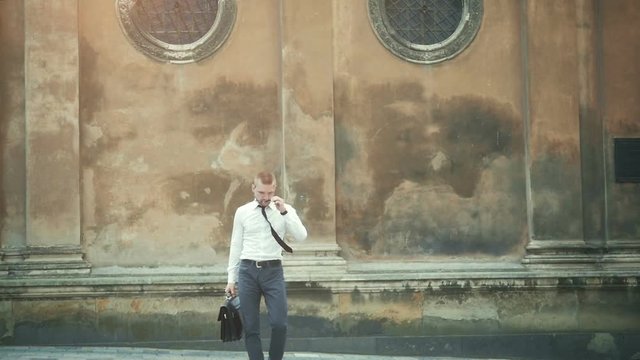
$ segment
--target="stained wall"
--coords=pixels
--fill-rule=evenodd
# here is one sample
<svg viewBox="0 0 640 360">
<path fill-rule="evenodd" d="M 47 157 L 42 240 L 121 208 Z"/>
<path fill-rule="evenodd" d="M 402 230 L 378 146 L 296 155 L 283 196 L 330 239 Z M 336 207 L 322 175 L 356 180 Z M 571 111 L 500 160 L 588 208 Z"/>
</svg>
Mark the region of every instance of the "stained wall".
<svg viewBox="0 0 640 360">
<path fill-rule="evenodd" d="M 300 211 L 317 241 L 340 244 L 349 259 L 427 257 L 434 260 L 463 258 L 519 260 L 529 240 L 638 239 L 636 184 L 618 184 L 613 177 L 612 138 L 637 136 L 634 73 L 638 50 L 633 39 L 637 34 L 617 24 L 631 22 L 639 11 L 633 2 L 598 3 L 597 15 L 585 18 L 586 2 L 486 2 L 480 31 L 467 49 L 451 60 L 429 66 L 406 62 L 385 49 L 370 29 L 366 0 L 341 2 L 239 2 L 236 23 L 229 39 L 214 55 L 196 64 L 178 65 L 159 62 L 139 53 L 124 36 L 112 1 L 78 2 L 78 83 L 82 247 L 92 265 L 203 265 L 223 261 L 234 208 L 251 198 L 247 183 L 257 167 L 275 170 L 281 179 L 281 190 Z M 4 244 L 25 242 L 21 228 L 24 197 L 23 110 L 22 23 L 19 16 L 3 21 L 3 35 L 11 44 L 3 66 L 4 110 L 3 114 Z M 24 8 L 11 1 L 2 5 L 19 15 Z M 591 62 L 582 70 L 583 54 L 591 54 Z M 591 89 L 587 97 L 579 95 L 584 87 Z M 38 212 L 37 200 L 28 207 Z"/>
<path fill-rule="evenodd" d="M 528 235 L 526 214 L 524 136 L 522 97 L 522 75 L 519 30 L 519 4 L 511 1 L 485 2 L 485 17 L 478 35 L 467 49 L 452 60 L 433 65 L 418 65 L 401 60 L 383 47 L 369 27 L 365 1 L 340 2 L 336 7 L 335 23 L 336 158 L 337 180 L 338 237 L 355 257 L 400 257 L 427 256 L 431 259 L 454 257 L 496 258 L 504 256 L 515 258 L 521 255 Z"/>
<path fill-rule="evenodd" d="M 250 182 L 257 169 L 279 170 L 282 158 L 279 95 L 278 5 L 276 1 L 244 1 L 239 3 L 235 29 L 226 43 L 215 55 L 199 63 L 182 66 L 158 62 L 147 57 L 132 47 L 120 29 L 113 1 L 80 2 L 81 110 L 82 134 L 83 236 L 89 260 L 96 265 L 211 265 L 218 254 L 225 254 L 235 208 L 251 199 Z"/>
</svg>

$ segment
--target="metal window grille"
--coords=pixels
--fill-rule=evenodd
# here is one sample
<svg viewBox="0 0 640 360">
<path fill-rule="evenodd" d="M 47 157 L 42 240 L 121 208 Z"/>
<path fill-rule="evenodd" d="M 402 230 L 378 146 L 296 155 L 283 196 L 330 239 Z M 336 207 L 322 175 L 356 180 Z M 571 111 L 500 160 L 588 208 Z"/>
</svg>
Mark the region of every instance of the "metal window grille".
<svg viewBox="0 0 640 360">
<path fill-rule="evenodd" d="M 385 0 L 385 9 L 389 24 L 395 31 L 398 35 L 410 43 L 422 45 L 430 45 L 437 44 L 446 40 L 455 32 L 461 22 L 464 8 L 463 0 Z"/>
<path fill-rule="evenodd" d="M 212 27 L 215 21 L 218 10 L 218 0 L 137 0 L 133 10 L 134 21 L 142 32 L 156 39 L 169 44 L 178 45 L 190 44 L 205 36 Z"/>
</svg>

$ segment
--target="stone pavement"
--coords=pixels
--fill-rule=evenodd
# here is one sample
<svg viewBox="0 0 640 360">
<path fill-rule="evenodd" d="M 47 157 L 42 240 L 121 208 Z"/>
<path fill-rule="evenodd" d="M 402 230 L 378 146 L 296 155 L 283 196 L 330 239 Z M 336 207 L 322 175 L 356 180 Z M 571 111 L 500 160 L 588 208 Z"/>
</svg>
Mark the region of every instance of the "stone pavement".
<svg viewBox="0 0 640 360">
<path fill-rule="evenodd" d="M 136 360 L 148 360 L 152 359 L 163 360 L 243 360 L 248 358 L 244 352 L 234 351 L 175 350 L 166 349 L 119 347 L 80 347 L 64 346 L 60 347 L 40 346 L 0 346 L 0 359 L 5 360 Z M 385 356 L 315 353 L 301 352 L 285 353 L 285 360 L 437 360 L 451 360 L 460 358 L 442 357 Z"/>
</svg>

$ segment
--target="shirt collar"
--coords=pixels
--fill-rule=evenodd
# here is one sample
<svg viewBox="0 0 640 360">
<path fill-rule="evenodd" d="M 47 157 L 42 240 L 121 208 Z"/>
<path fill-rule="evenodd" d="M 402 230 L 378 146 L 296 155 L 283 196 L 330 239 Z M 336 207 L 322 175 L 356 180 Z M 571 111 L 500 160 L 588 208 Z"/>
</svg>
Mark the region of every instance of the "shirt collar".
<svg viewBox="0 0 640 360">
<path fill-rule="evenodd" d="M 256 208 L 260 208 L 261 207 L 257 199 L 254 199 L 253 202 L 254 203 Z M 269 208 L 273 209 L 274 205 L 275 206 L 273 202 L 272 201 L 264 208 Z"/>
</svg>

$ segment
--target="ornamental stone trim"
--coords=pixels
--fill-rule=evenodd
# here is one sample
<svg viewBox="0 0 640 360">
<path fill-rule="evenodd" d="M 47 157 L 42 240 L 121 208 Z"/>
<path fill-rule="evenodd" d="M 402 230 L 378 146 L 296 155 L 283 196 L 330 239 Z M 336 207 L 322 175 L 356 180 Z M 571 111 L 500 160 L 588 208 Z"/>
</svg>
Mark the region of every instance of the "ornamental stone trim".
<svg viewBox="0 0 640 360">
<path fill-rule="evenodd" d="M 136 4 L 145 0 L 116 0 L 116 11 L 121 28 L 129 42 L 140 52 L 158 61 L 179 64 L 193 63 L 208 57 L 217 51 L 227 40 L 234 26 L 237 12 L 236 0 L 217 0 L 217 11 L 212 25 L 205 32 L 203 29 L 203 35 L 194 41 L 183 43 L 169 43 L 160 39 L 147 31 L 142 24 L 138 24 L 133 10 Z M 177 5 L 181 1 L 176 1 Z"/>
<path fill-rule="evenodd" d="M 460 21 L 455 31 L 446 39 L 440 42 L 432 44 L 416 44 L 402 38 L 390 25 L 385 9 L 385 0 L 368 0 L 368 11 L 370 23 L 374 32 L 382 45 L 395 55 L 407 61 L 422 64 L 434 64 L 451 59 L 466 49 L 476 36 L 481 26 L 483 14 L 483 0 L 463 0 L 463 9 Z"/>
</svg>

